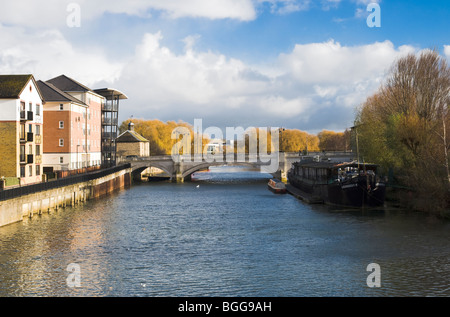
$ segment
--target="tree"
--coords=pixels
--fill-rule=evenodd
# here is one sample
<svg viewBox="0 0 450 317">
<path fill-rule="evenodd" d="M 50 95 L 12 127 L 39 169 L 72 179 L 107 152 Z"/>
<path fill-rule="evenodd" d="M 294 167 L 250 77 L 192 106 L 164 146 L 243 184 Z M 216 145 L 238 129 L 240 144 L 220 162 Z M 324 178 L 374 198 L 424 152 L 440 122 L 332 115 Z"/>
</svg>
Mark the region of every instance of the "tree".
<svg viewBox="0 0 450 317">
<path fill-rule="evenodd" d="M 449 160 L 449 116 L 448 107 L 450 95 L 450 69 L 445 59 L 435 51 L 425 51 L 418 55 L 410 54 L 398 60 L 392 67 L 387 79 L 376 94 L 368 98 L 364 104 L 359 108 L 355 123 L 357 128 L 361 156 L 383 166 L 385 170 L 389 168 L 394 168 L 401 183 L 415 191 L 417 200 L 426 200 L 433 196 L 435 204 L 424 203 L 421 209 L 445 210 L 448 206 L 450 185 Z"/>
<path fill-rule="evenodd" d="M 126 131 L 130 122 L 134 122 L 134 130 L 141 135 L 150 141 L 150 152 L 152 156 L 159 155 L 170 155 L 173 147 L 178 141 L 171 138 L 172 132 L 176 127 L 185 127 L 190 131 L 191 137 L 191 153 L 194 153 L 194 134 L 193 127 L 189 124 L 181 121 L 177 122 L 173 121 L 169 121 L 165 123 L 159 120 L 128 119 L 122 122 L 119 128 L 120 133 Z M 202 150 L 207 143 L 209 140 L 201 135 L 202 141 Z"/>
<path fill-rule="evenodd" d="M 345 129 L 345 132 L 337 132 L 324 130 L 318 133 L 319 143 L 319 147 L 321 151 L 345 151 L 350 150 L 350 131 Z"/>
</svg>

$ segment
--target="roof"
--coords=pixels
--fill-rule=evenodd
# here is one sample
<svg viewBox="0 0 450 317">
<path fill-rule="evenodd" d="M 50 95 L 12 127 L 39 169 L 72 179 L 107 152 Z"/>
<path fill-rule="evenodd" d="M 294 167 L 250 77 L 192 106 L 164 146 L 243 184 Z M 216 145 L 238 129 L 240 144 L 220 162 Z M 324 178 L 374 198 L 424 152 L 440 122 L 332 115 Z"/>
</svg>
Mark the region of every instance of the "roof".
<svg viewBox="0 0 450 317">
<path fill-rule="evenodd" d="M 352 162 L 333 162 L 325 161 L 317 162 L 310 160 L 304 160 L 299 162 L 293 163 L 299 166 L 313 168 L 320 168 L 327 169 L 338 168 L 353 167 L 362 166 L 370 167 L 374 167 L 378 166 L 375 164 Z"/>
<path fill-rule="evenodd" d="M 0 99 L 15 99 L 19 98 L 25 87 L 31 79 L 33 81 L 41 98 L 41 99 L 45 100 L 44 99 L 35 80 L 33 75 L 29 74 L 25 74 L 21 75 L 0 75 Z"/>
<path fill-rule="evenodd" d="M 86 104 L 76 98 L 65 92 L 56 87 L 52 84 L 48 82 L 44 82 L 40 80 L 37 83 L 42 94 L 47 102 L 72 102 L 80 104 L 84 106 L 88 106 Z"/>
<path fill-rule="evenodd" d="M 98 89 L 94 90 L 94 92 L 104 97 L 108 100 L 112 100 L 113 98 L 114 97 L 120 99 L 128 99 L 128 98 L 125 94 L 118 90 L 113 88 L 100 88 L 102 89 Z"/>
<path fill-rule="evenodd" d="M 45 81 L 53 85 L 63 91 L 68 92 L 86 92 L 88 91 L 93 92 L 93 90 L 86 86 L 69 77 L 65 75 L 61 75 L 55 78 Z"/>
<path fill-rule="evenodd" d="M 142 136 L 136 132 L 131 130 L 127 130 L 124 132 L 116 138 L 116 143 L 123 143 L 142 142 L 150 142 Z"/>
</svg>

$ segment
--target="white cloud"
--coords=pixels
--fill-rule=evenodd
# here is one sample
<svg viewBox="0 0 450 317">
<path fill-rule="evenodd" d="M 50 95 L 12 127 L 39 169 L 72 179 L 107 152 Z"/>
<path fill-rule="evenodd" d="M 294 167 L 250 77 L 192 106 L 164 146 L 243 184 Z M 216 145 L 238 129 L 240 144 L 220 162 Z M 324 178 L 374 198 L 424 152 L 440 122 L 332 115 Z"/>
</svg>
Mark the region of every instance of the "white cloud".
<svg viewBox="0 0 450 317">
<path fill-rule="evenodd" d="M 164 12 L 169 18 L 192 17 L 199 17 L 211 19 L 235 19 L 243 21 L 255 20 L 256 16 L 256 12 L 252 0 L 163 0 L 136 0 L 132 1 L 114 0 L 99 0 L 93 1 L 89 0 L 44 0 L 40 1 L 30 0 L 21 0 L 19 1 L 3 1 L 0 13 L 0 22 L 4 24 L 33 27 L 61 27 L 66 25 L 67 18 L 73 11 L 68 10 L 68 5 L 74 3 L 79 5 L 81 18 L 81 25 L 86 22 L 93 20 L 101 16 L 106 12 L 127 14 L 135 16 L 146 17 L 151 16 L 151 10 L 156 10 Z"/>
<path fill-rule="evenodd" d="M 128 116 L 174 120 L 181 119 L 190 122 L 195 118 L 204 118 L 207 125 L 273 126 L 282 124 L 286 127 L 302 128 L 298 124 L 307 125 L 312 129 L 335 128 L 334 124 L 343 129 L 349 125 L 354 113 L 352 109 L 378 88 L 385 73 L 396 59 L 403 54 L 414 51 L 413 47 L 405 46 L 397 48 L 389 41 L 358 46 L 345 46 L 332 40 L 327 42 L 296 45 L 292 51 L 279 55 L 277 59 L 268 61 L 263 65 L 250 65 L 243 61 L 215 52 L 197 50 L 195 44 L 200 36 L 194 35 L 184 38 L 185 50 L 180 54 L 161 44 L 164 35 L 160 32 L 145 34 L 133 53 L 119 62 L 110 60 L 102 49 L 94 47 L 74 47 L 59 30 L 49 29 L 31 32 L 25 28 L 0 25 L 0 73 L 32 73 L 39 79 L 45 80 L 64 73 L 93 88 L 100 88 L 105 85 L 115 87 L 128 95 L 129 99 L 121 110 L 122 120 Z M 445 46 L 445 52 L 449 57 L 450 46 Z"/>
<path fill-rule="evenodd" d="M 449 61 L 450 61 L 450 45 L 444 45 L 444 53 Z"/>
<path fill-rule="evenodd" d="M 159 32 L 154 34 L 146 34 L 136 50 L 134 58 L 125 67 L 118 83 L 133 101 L 134 107 L 127 110 L 135 116 L 152 117 L 158 116 L 191 121 L 199 117 L 212 120 L 241 120 L 238 122 L 266 122 L 290 120 L 291 124 L 305 121 L 310 118 L 316 118 L 318 125 L 323 125 L 326 117 L 329 123 L 333 121 L 332 112 L 341 112 L 349 120 L 353 120 L 353 109 L 377 89 L 392 63 L 401 55 L 414 51 L 413 47 L 405 46 L 397 48 L 389 41 L 352 47 L 344 46 L 331 40 L 327 42 L 298 45 L 289 53 L 280 55 L 275 65 L 270 68 L 256 65 L 251 66 L 242 61 L 230 58 L 218 53 L 196 51 L 192 38 L 186 39 L 187 47 L 184 53 L 177 55 L 168 48 L 161 45 L 163 35 Z M 342 129 L 350 122 L 340 122 Z"/>
<path fill-rule="evenodd" d="M 63 73 L 72 76 L 89 85 L 102 80 L 114 80 L 118 78 L 122 67 L 120 63 L 109 62 L 101 50 L 94 48 L 87 50 L 75 48 L 64 37 L 58 30 L 48 30 L 32 33 L 31 34 L 21 28 L 13 27 L 5 27 L 0 24 L 0 37 L 2 40 L 0 43 L 0 73 L 6 74 L 31 73 L 35 75 L 38 79 L 46 80 Z"/>
</svg>

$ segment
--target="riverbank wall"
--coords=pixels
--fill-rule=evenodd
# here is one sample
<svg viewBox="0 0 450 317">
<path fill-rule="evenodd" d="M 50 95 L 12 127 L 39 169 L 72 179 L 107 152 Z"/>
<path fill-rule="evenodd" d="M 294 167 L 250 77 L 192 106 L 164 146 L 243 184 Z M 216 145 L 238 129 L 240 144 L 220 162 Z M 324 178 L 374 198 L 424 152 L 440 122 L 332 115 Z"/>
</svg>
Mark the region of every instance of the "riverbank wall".
<svg viewBox="0 0 450 317">
<path fill-rule="evenodd" d="M 0 227 L 17 222 L 21 221 L 26 217 L 32 217 L 37 214 L 47 213 L 70 206 L 74 206 L 87 200 L 99 198 L 117 190 L 131 186 L 132 179 L 131 172 L 131 167 L 128 163 L 120 166 L 57 180 L 49 182 L 0 191 Z"/>
</svg>

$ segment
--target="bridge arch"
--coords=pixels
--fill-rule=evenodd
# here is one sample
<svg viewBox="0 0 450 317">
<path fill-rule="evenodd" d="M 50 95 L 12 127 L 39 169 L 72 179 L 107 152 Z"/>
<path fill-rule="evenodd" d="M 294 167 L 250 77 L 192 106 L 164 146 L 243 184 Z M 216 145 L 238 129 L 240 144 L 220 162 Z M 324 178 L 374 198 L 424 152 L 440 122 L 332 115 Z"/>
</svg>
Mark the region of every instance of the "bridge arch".
<svg viewBox="0 0 450 317">
<path fill-rule="evenodd" d="M 259 168 L 261 166 L 257 164 L 252 162 L 234 162 L 230 163 L 224 162 L 219 162 L 213 161 L 215 162 L 207 163 L 209 162 L 201 163 L 199 164 L 187 169 L 182 173 L 182 178 L 186 178 L 190 176 L 194 173 L 200 170 L 208 168 L 212 166 L 246 166 L 255 168 Z"/>
<path fill-rule="evenodd" d="M 173 176 L 173 172 L 172 169 L 168 168 L 164 165 L 149 161 L 134 167 L 132 170 L 132 174 L 134 178 L 135 178 L 139 177 L 142 172 L 148 168 L 154 167 L 159 169 L 166 173 L 168 177 L 172 180 Z"/>
</svg>

